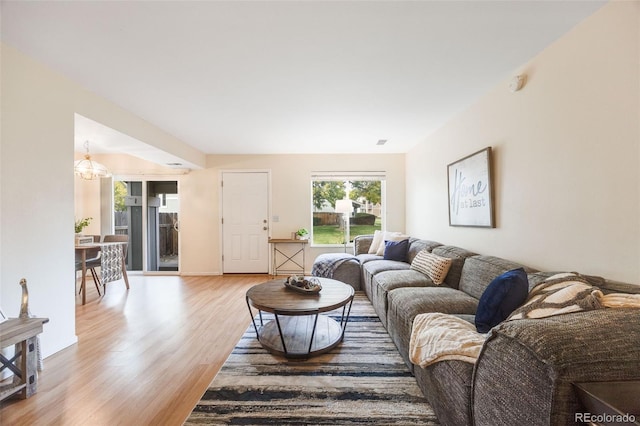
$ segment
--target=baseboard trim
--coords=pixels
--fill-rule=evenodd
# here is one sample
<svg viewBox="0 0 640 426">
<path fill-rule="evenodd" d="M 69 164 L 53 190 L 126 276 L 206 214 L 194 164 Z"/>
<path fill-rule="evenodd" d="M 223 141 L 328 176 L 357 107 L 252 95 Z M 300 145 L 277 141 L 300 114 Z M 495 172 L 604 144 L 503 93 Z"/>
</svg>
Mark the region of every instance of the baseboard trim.
<svg viewBox="0 0 640 426">
<path fill-rule="evenodd" d="M 190 277 L 188 276 L 219 276 L 223 274 L 219 272 L 181 272 L 180 276 Z"/>
</svg>

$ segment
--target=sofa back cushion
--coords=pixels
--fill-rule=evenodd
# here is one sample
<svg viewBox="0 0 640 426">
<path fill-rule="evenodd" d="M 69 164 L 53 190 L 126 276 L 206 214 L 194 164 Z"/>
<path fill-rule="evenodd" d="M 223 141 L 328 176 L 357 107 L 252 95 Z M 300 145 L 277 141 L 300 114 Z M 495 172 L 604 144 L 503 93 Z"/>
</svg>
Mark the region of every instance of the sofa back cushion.
<svg viewBox="0 0 640 426">
<path fill-rule="evenodd" d="M 455 289 L 458 289 L 462 271 L 462 269 L 466 259 L 477 254 L 476 253 L 454 246 L 441 245 L 434 248 L 431 253 L 452 259 L 450 267 L 444 282 L 448 286 Z"/>
<path fill-rule="evenodd" d="M 436 247 L 440 246 L 443 244 L 433 241 L 426 240 L 414 238 L 409 238 L 409 247 L 407 255 L 407 262 L 412 263 L 415 257 L 421 250 L 425 249 L 430 252 Z"/>
<path fill-rule="evenodd" d="M 373 241 L 374 235 L 360 235 L 354 238 L 354 255 L 367 254 L 370 248 Z"/>
<path fill-rule="evenodd" d="M 459 284 L 459 289 L 476 298 L 480 299 L 485 290 L 493 280 L 493 279 L 507 271 L 520 268 L 524 268 L 525 272 L 531 273 L 536 271 L 515 262 L 492 256 L 478 255 L 466 259 L 463 266 Z"/>
</svg>

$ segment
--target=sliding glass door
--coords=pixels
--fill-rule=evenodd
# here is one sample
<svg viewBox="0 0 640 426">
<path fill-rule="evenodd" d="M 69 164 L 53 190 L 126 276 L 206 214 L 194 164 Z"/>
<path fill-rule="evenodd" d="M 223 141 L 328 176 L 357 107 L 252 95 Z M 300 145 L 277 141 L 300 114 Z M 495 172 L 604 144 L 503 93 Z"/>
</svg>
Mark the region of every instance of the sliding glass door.
<svg viewBox="0 0 640 426">
<path fill-rule="evenodd" d="M 178 271 L 179 256 L 178 245 L 179 222 L 178 217 L 179 209 L 178 186 L 176 181 L 148 181 L 147 186 L 147 238 L 148 244 L 147 271 Z"/>
<path fill-rule="evenodd" d="M 114 184 L 114 222 L 116 234 L 125 234 L 129 236 L 129 247 L 127 257 L 127 269 L 132 271 L 155 272 L 179 271 L 179 207 L 178 182 L 169 180 L 116 180 Z"/>
</svg>

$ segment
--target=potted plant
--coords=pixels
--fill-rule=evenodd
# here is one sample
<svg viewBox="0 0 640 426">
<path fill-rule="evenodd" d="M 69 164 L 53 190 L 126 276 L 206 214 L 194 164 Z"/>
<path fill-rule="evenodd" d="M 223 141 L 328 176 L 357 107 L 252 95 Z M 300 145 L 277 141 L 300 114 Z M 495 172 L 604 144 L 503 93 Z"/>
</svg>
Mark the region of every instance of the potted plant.
<svg viewBox="0 0 640 426">
<path fill-rule="evenodd" d="M 87 227 L 92 219 L 92 217 L 88 217 L 80 220 L 76 220 L 75 223 L 75 232 L 76 234 L 80 234 L 85 227 Z"/>
<path fill-rule="evenodd" d="M 295 234 L 296 239 L 301 240 L 306 240 L 309 238 L 309 234 L 306 228 L 301 228 L 297 230 Z"/>
</svg>

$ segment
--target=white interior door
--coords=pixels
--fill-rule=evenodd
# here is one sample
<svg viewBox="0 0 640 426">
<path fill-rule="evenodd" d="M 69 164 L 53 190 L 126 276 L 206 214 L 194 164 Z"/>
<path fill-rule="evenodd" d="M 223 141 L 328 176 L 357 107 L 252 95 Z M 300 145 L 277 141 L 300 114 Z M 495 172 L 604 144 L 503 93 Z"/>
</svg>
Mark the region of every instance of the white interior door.
<svg viewBox="0 0 640 426">
<path fill-rule="evenodd" d="M 222 197 L 223 273 L 269 273 L 268 231 L 269 227 L 268 216 L 268 172 L 222 172 Z"/>
</svg>

